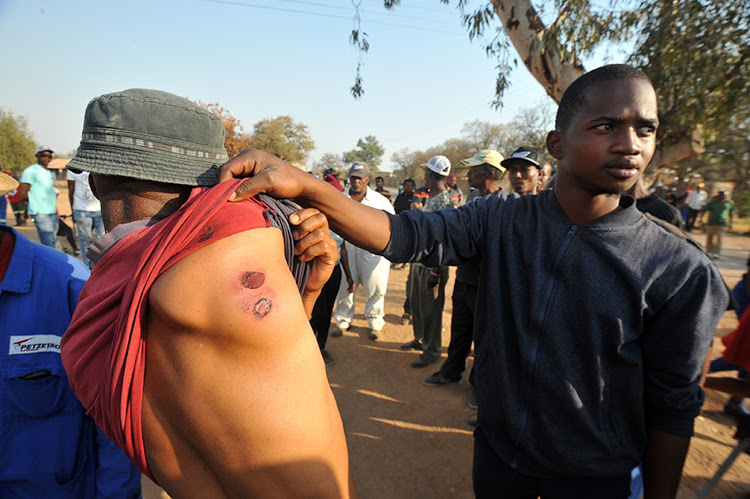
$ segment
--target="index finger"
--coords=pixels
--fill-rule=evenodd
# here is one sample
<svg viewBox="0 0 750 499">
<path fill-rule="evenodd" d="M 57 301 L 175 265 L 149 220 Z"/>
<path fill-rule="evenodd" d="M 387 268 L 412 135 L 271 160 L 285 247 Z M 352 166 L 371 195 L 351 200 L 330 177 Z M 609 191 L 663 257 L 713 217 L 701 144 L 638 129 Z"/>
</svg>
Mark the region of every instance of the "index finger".
<svg viewBox="0 0 750 499">
<path fill-rule="evenodd" d="M 291 214 L 289 218 L 289 222 L 293 225 L 298 225 L 315 215 L 319 214 L 321 212 L 314 208 L 300 208 L 300 209 Z"/>
<path fill-rule="evenodd" d="M 255 168 L 257 164 L 253 156 L 253 151 L 249 149 L 246 149 L 239 154 L 222 165 L 219 170 L 218 176 L 218 180 L 220 183 L 231 179 L 252 176 L 255 172 Z"/>
<path fill-rule="evenodd" d="M 238 185 L 234 192 L 230 195 L 229 200 L 231 202 L 236 202 L 248 199 L 264 191 L 261 186 L 256 186 L 257 182 L 253 182 L 254 178 L 249 178 L 244 181 Z"/>
</svg>

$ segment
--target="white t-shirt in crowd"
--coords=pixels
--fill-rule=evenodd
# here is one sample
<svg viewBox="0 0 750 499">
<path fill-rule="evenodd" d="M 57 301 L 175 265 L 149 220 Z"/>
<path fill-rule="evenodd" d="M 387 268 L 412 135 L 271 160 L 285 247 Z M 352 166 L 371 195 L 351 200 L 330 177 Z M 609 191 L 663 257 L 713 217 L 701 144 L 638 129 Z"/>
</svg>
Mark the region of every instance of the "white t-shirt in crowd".
<svg viewBox="0 0 750 499">
<path fill-rule="evenodd" d="M 75 186 L 73 204 L 73 210 L 94 211 L 101 211 L 101 206 L 99 201 L 93 194 L 90 188 L 89 181 L 90 172 L 83 172 L 77 175 L 68 169 L 66 180 L 75 182 Z"/>
</svg>

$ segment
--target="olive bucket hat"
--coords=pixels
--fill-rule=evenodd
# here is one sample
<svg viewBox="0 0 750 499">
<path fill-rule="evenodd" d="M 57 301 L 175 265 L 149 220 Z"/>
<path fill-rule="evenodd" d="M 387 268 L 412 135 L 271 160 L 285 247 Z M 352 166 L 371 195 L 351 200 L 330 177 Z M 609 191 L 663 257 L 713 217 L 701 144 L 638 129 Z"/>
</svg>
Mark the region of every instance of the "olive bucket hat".
<svg viewBox="0 0 750 499">
<path fill-rule="evenodd" d="M 225 130 L 219 118 L 187 99 L 162 91 L 143 89 L 131 89 L 103 95 L 90 101 L 85 112 L 82 137 L 76 156 L 68 163 L 67 168 L 77 173 L 82 171 L 190 186 L 211 186 L 217 184 L 216 165 L 229 160 L 225 148 Z"/>
</svg>

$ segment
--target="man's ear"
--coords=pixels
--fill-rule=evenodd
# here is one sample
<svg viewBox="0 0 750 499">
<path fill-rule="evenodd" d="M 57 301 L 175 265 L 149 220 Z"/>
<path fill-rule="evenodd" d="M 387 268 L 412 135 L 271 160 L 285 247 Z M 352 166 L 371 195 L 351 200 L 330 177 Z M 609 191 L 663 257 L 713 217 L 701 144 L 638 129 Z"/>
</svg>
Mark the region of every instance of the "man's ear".
<svg viewBox="0 0 750 499">
<path fill-rule="evenodd" d="M 559 160 L 564 157 L 564 140 L 562 134 L 557 131 L 553 130 L 548 133 L 546 140 L 547 149 L 550 155 Z"/>
</svg>

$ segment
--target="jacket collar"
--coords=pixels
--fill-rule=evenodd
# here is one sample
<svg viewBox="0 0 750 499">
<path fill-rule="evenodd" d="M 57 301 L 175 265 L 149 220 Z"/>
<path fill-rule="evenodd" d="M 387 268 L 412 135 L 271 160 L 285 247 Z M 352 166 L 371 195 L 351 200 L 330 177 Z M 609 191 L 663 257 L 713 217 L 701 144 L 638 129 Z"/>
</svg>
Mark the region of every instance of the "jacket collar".
<svg viewBox="0 0 750 499">
<path fill-rule="evenodd" d="M 633 224 L 644 218 L 643 214 L 637 210 L 635 199 L 628 195 L 623 194 L 620 198 L 619 208 L 612 212 L 580 226 L 589 229 L 605 229 L 622 228 Z M 544 210 L 555 219 L 566 225 L 572 225 L 556 197 L 553 190 L 545 190 L 536 195 Z"/>
<path fill-rule="evenodd" d="M 31 291 L 32 272 L 34 255 L 35 249 L 34 244 L 13 228 L 8 227 L 15 237 L 15 244 L 10 262 L 4 278 L 0 286 L 0 291 L 5 291 L 17 293 L 27 293 Z"/>
</svg>

